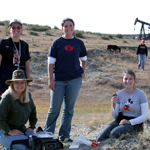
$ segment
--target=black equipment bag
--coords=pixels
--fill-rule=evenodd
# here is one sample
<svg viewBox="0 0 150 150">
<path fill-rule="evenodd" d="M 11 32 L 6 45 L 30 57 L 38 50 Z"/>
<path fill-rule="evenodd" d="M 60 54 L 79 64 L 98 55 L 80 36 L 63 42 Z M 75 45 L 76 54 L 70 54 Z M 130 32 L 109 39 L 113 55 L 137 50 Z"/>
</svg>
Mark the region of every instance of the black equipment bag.
<svg viewBox="0 0 150 150">
<path fill-rule="evenodd" d="M 63 145 L 58 139 L 48 138 L 40 138 L 36 136 L 33 135 L 33 136 L 29 138 L 29 149 L 32 150 L 63 150 Z"/>
<path fill-rule="evenodd" d="M 13 150 L 12 145 L 17 144 L 22 144 L 26 146 L 28 146 L 26 147 L 30 149 L 28 150 L 63 150 L 63 144 L 57 139 L 52 138 L 55 136 L 50 132 L 44 132 L 41 127 L 38 127 L 35 134 L 29 137 L 29 139 L 23 140 L 18 140 L 12 141 L 12 142 L 10 146 L 10 150 Z"/>
</svg>

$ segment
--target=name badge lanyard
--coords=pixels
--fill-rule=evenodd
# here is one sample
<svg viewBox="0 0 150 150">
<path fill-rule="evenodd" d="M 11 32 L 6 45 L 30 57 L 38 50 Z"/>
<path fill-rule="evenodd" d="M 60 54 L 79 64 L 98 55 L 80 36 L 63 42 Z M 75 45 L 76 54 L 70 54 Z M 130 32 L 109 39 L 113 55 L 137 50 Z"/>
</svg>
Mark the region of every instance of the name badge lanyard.
<svg viewBox="0 0 150 150">
<path fill-rule="evenodd" d="M 12 40 L 15 48 L 18 52 L 18 66 L 17 70 L 21 69 L 19 68 L 20 64 L 21 51 L 21 44 L 19 39 L 19 52 L 18 50 L 13 40 Z"/>
</svg>

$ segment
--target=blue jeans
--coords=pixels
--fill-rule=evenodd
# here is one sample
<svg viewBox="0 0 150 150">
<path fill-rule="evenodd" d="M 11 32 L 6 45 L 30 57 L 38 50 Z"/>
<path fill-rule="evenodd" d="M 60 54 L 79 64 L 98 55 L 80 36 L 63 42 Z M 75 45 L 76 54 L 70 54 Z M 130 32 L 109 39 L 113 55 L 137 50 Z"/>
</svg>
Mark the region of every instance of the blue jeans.
<svg viewBox="0 0 150 150">
<path fill-rule="evenodd" d="M 144 71 L 145 60 L 146 54 L 138 54 L 139 60 L 138 65 L 140 68 L 141 64 L 142 64 L 141 70 L 142 68 Z"/>
<path fill-rule="evenodd" d="M 17 140 L 21 140 L 28 139 L 29 135 L 33 135 L 33 133 L 30 134 L 17 136 L 16 134 L 16 136 L 4 135 L 4 133 L 2 129 L 0 129 L 0 145 L 1 143 L 4 147 L 3 150 L 10 150 L 10 146 L 12 142 L 12 141 Z M 22 144 L 14 144 L 13 146 L 13 150 L 28 150 L 26 146 Z"/>
<path fill-rule="evenodd" d="M 63 109 L 60 126 L 59 133 L 59 139 L 69 138 L 70 137 L 71 125 L 72 118 L 74 113 L 74 109 L 75 103 L 77 99 L 82 83 L 82 79 L 83 78 L 79 77 L 78 78 L 67 81 L 55 81 L 55 88 L 53 92 L 51 89 L 51 98 L 49 111 L 47 115 L 46 122 L 44 127 L 44 131 L 46 131 L 54 133 L 55 128 L 57 119 L 59 115 L 62 103 L 63 103 Z"/>
<path fill-rule="evenodd" d="M 102 141 L 110 137 L 113 138 L 118 138 L 123 134 L 128 134 L 126 133 L 133 134 L 138 133 L 138 132 L 143 130 L 143 126 L 142 124 L 136 125 L 132 125 L 128 124 L 120 125 L 119 124 L 121 120 L 117 119 L 115 121 L 110 124 L 99 133 L 96 139 L 96 141 Z"/>
</svg>

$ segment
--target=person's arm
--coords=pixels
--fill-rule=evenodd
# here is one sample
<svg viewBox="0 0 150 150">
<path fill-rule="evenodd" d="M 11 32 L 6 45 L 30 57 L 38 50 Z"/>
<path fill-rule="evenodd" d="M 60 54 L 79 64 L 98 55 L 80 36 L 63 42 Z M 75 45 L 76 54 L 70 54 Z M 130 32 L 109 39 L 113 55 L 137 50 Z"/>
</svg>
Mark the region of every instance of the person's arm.
<svg viewBox="0 0 150 150">
<path fill-rule="evenodd" d="M 50 57 L 48 57 L 48 85 L 51 90 L 54 90 L 55 86 L 54 77 L 53 78 L 54 65 L 56 61 L 56 58 Z"/>
<path fill-rule="evenodd" d="M 80 77 L 85 78 L 85 72 L 86 67 L 87 63 L 87 55 L 83 57 L 80 57 L 80 66 L 83 68 L 84 72 L 84 73 L 80 75 L 82 76 Z"/>
<path fill-rule="evenodd" d="M 142 103 L 141 106 L 141 115 L 139 117 L 129 120 L 132 126 L 133 125 L 134 125 L 142 123 L 148 119 L 148 110 L 149 112 L 148 106 L 148 102 L 144 102 L 146 103 Z"/>
<path fill-rule="evenodd" d="M 113 96 L 111 99 L 111 105 L 115 111 L 116 105 L 117 100 L 118 102 L 117 96 Z"/>
<path fill-rule="evenodd" d="M 27 128 L 26 133 L 26 134 L 31 133 L 35 132 L 34 131 L 33 129 L 29 128 Z"/>
<path fill-rule="evenodd" d="M 112 105 L 111 109 L 111 113 L 114 119 L 116 119 L 119 113 L 119 104 L 117 103 L 118 101 L 118 97 L 117 96 L 113 96 L 111 99 L 111 107 Z"/>
<path fill-rule="evenodd" d="M 80 75 L 82 76 L 80 77 L 85 78 L 85 71 L 87 63 L 87 61 L 82 61 L 81 64 L 82 69 L 83 67 L 84 73 Z"/>
<path fill-rule="evenodd" d="M 7 123 L 6 119 L 8 115 L 8 113 L 10 109 L 10 102 L 8 96 L 4 97 L 3 99 L 3 96 L 0 102 L 0 129 L 2 129 L 6 135 L 7 134 L 8 134 L 11 129 L 10 128 L 8 124 Z"/>
<path fill-rule="evenodd" d="M 145 50 L 146 52 L 146 58 L 148 58 L 148 54 L 147 45 Z"/>
<path fill-rule="evenodd" d="M 136 52 L 136 57 L 138 57 L 138 56 L 140 45 L 139 45 Z"/>
<path fill-rule="evenodd" d="M 112 96 L 111 101 L 111 105 L 115 111 L 116 103 L 118 102 L 118 98 L 116 93 L 115 92 Z"/>
<path fill-rule="evenodd" d="M 29 92 L 30 103 L 31 111 L 29 119 L 29 127 L 28 127 L 26 132 L 29 133 L 34 129 L 35 129 L 35 126 L 37 122 L 37 118 L 36 107 L 33 101 L 30 93 Z M 32 130 L 31 131 L 31 129 L 32 129 Z"/>
<path fill-rule="evenodd" d="M 19 135 L 23 135 L 24 133 L 16 129 L 11 129 L 13 130 L 9 130 L 8 135 L 13 136 Z"/>
<path fill-rule="evenodd" d="M 30 61 L 28 59 L 25 63 L 26 72 L 27 78 L 28 80 L 30 77 Z"/>
<path fill-rule="evenodd" d="M 6 121 L 8 117 L 11 117 L 8 115 L 12 115 L 16 114 L 17 110 L 14 111 L 16 112 L 12 112 L 10 113 L 11 108 L 12 110 L 10 99 L 11 97 L 7 95 L 3 96 L 5 97 L 2 96 L 2 98 L 0 102 L 0 130 L 1 128 L 4 132 L 4 133 L 12 136 L 17 135 L 22 135 L 23 133 L 17 129 L 11 129 L 7 121 Z M 4 94 L 6 94 L 5 92 Z"/>
<path fill-rule="evenodd" d="M 48 64 L 48 84 L 50 89 L 53 90 L 54 90 L 55 86 L 55 84 L 53 76 L 54 64 Z"/>
</svg>

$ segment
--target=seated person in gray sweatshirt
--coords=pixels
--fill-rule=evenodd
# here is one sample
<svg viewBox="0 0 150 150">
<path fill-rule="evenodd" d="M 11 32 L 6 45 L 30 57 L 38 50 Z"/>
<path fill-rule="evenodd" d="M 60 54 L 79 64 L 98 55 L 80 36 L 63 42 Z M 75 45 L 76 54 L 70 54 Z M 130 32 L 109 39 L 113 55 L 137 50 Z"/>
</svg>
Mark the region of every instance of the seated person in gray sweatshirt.
<svg viewBox="0 0 150 150">
<path fill-rule="evenodd" d="M 115 120 L 100 132 L 96 139 L 98 141 L 102 141 L 110 137 L 114 138 L 118 138 L 123 134 L 129 133 L 130 134 L 134 134 L 138 132 L 143 130 L 143 122 L 147 120 L 148 118 L 148 101 L 145 93 L 139 89 L 135 87 L 135 85 L 136 77 L 134 72 L 130 70 L 128 70 L 123 73 L 123 81 L 124 89 L 121 90 L 116 93 L 112 96 L 111 101 L 112 106 L 111 113 L 113 117 Z"/>
</svg>

